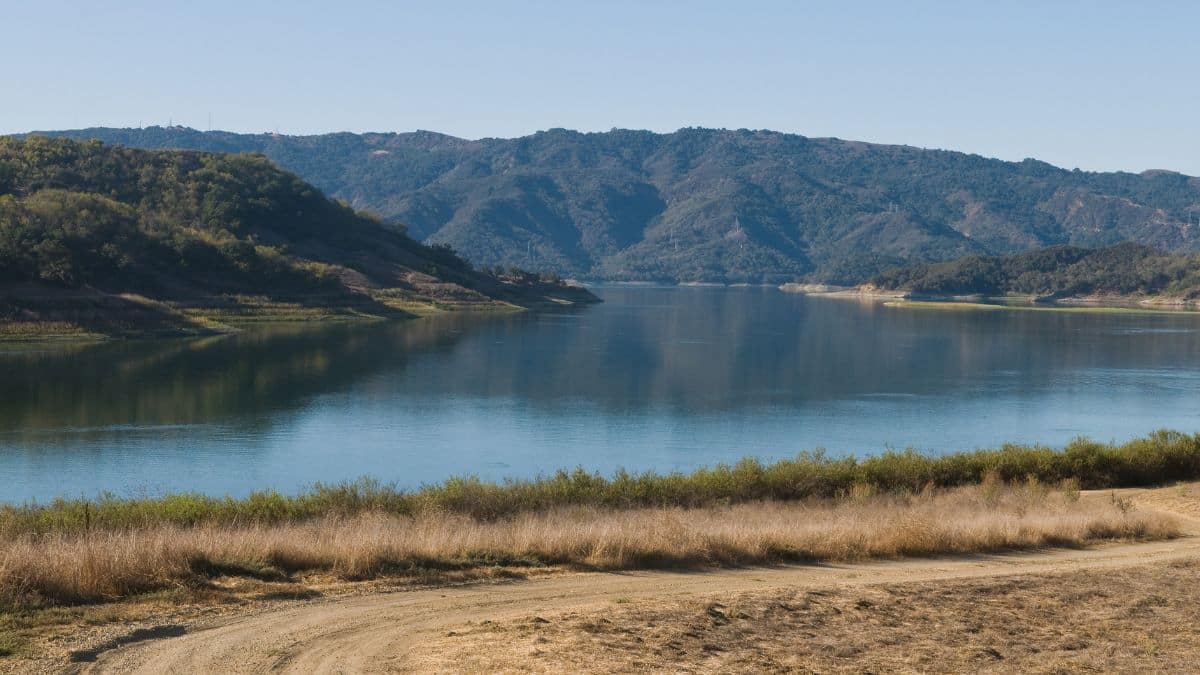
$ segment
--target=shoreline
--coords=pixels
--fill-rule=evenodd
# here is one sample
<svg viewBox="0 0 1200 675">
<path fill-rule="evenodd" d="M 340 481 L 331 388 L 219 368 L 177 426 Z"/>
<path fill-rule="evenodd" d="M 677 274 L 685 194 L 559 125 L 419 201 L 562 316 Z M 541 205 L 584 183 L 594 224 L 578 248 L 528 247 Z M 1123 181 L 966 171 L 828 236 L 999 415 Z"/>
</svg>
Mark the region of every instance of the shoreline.
<svg viewBox="0 0 1200 675">
<path fill-rule="evenodd" d="M 1182 308 L 1175 309 L 1125 305 L 1119 304 L 1051 304 L 1037 303 L 1019 304 L 1011 302 L 985 301 L 918 300 L 901 299 L 882 301 L 883 305 L 890 308 L 941 311 L 1004 311 L 1109 314 L 1156 315 L 1177 315 L 1200 314 L 1197 310 Z"/>
<path fill-rule="evenodd" d="M 48 520 L 61 531 L 127 526 L 130 509 L 138 514 L 137 521 L 181 524 L 194 521 L 235 522 L 248 516 L 261 522 L 322 515 L 330 505 L 342 505 L 354 512 L 379 508 L 410 515 L 429 510 L 487 518 L 561 506 L 638 507 L 681 505 L 729 504 L 762 499 L 798 500 L 834 497 L 868 483 L 883 491 L 920 489 L 931 481 L 945 487 L 976 484 L 990 473 L 1005 481 L 1019 481 L 1031 476 L 1052 483 L 1073 477 L 1085 488 L 1140 487 L 1174 479 L 1200 481 L 1200 433 L 1162 429 L 1121 442 L 1098 442 L 1083 435 L 1060 447 L 1037 444 L 1015 444 L 938 453 L 906 449 L 834 457 L 818 451 L 802 451 L 792 457 L 767 461 L 751 456 L 680 472 L 614 470 L 611 474 L 561 468 L 551 473 L 486 480 L 466 474 L 449 475 L 442 481 L 409 488 L 368 476 L 351 482 L 317 483 L 291 492 L 267 486 L 244 495 L 171 492 L 156 497 L 125 495 L 102 491 L 92 496 L 57 495 L 46 500 L 0 501 L 0 534 L 15 524 L 33 525 Z M 185 514 L 174 511 L 181 499 L 189 504 Z"/>
<path fill-rule="evenodd" d="M 1123 311 L 1138 313 L 1171 313 L 1180 314 L 1200 312 L 1200 301 L 1164 296 L 1133 296 L 1105 295 L 1073 296 L 1050 299 L 1027 295 L 1012 295 L 994 296 L 977 294 L 947 295 L 913 293 L 901 290 L 884 290 L 867 286 L 847 287 L 818 284 L 789 283 L 779 286 L 780 291 L 810 296 L 876 301 L 892 307 L 963 309 L 971 308 L 1055 311 Z"/>
<path fill-rule="evenodd" d="M 412 319 L 454 312 L 478 312 L 495 313 L 554 310 L 603 302 L 583 286 L 572 283 L 555 286 L 516 286 L 504 289 L 503 296 L 491 297 L 474 292 L 437 298 L 396 289 L 378 289 L 371 293 L 346 295 L 341 293 L 275 297 L 247 295 L 202 296 L 160 300 L 132 293 L 109 293 L 94 288 L 64 289 L 26 285 L 0 289 L 0 344 L 45 343 L 86 343 L 125 340 L 158 340 L 234 334 L 250 326 L 272 323 L 348 323 Z"/>
</svg>

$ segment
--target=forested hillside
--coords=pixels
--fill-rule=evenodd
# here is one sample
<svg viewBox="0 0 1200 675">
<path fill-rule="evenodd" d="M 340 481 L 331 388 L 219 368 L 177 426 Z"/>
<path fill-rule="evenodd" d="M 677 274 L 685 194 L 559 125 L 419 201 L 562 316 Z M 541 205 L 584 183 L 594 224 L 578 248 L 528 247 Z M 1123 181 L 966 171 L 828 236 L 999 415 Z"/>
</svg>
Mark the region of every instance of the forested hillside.
<svg viewBox="0 0 1200 675">
<path fill-rule="evenodd" d="M 1099 247 L 1130 240 L 1165 250 L 1198 250 L 1200 240 L 1200 179 L 1160 170 L 1138 174 L 1067 171 L 1039 161 L 1008 162 L 955 152 L 804 137 L 767 131 L 687 129 L 668 134 L 621 130 L 598 134 L 552 130 L 521 138 L 465 140 L 430 132 L 306 136 L 250 135 L 155 127 L 143 129 L 91 129 L 54 133 L 140 147 L 259 152 L 356 208 L 365 209 L 431 243 L 448 243 L 477 265 L 511 265 L 581 277 L 613 280 L 820 281 L 855 284 L 896 265 L 953 259 L 968 255 L 998 255 L 1057 245 Z"/>
<path fill-rule="evenodd" d="M 384 309 L 409 303 L 523 301 L 554 286 L 526 278 L 504 280 L 477 271 L 446 247 L 425 245 L 323 196 L 319 190 L 259 155 L 139 150 L 107 146 L 99 142 L 32 137 L 24 141 L 0 137 L 0 284 L 10 289 L 4 295 L 18 298 L 84 288 L 107 294 L 131 293 L 157 300 L 193 301 L 218 296 L 245 295 L 303 303 Z M 6 305 L 3 314 L 29 310 Z"/>
<path fill-rule="evenodd" d="M 1169 254 L 1136 244 L 1126 243 L 1103 249 L 1083 249 L 1075 247 L 1056 247 L 1002 257 L 969 257 L 951 262 L 921 265 L 889 271 L 874 278 L 870 283 L 879 289 L 908 291 L 916 294 L 949 295 L 975 294 L 993 296 L 1012 294 L 1036 296 L 1047 299 L 1071 297 L 1117 295 L 1124 296 L 1163 296 L 1181 299 L 1200 299 L 1200 254 Z"/>
</svg>

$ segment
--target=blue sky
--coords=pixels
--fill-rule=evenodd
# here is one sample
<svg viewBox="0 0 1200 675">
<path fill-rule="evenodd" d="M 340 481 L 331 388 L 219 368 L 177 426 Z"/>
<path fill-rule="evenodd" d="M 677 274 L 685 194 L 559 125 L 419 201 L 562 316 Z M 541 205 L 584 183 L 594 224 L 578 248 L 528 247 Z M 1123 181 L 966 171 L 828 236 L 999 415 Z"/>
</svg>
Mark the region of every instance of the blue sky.
<svg viewBox="0 0 1200 675">
<path fill-rule="evenodd" d="M 595 131 L 619 127 L 668 131 L 685 126 L 767 128 L 804 134 L 962 150 L 1008 159 L 1036 157 L 1059 165 L 1093 170 L 1165 168 L 1200 176 L 1200 3 L 1188 2 L 665 2 L 551 2 L 511 0 L 502 2 L 263 2 L 244 0 L 89 2 L 0 0 L 0 63 L 6 64 L 0 89 L 0 131 L 178 123 L 249 132 L 403 131 L 429 129 L 471 138 L 521 135 L 553 126 Z"/>
</svg>

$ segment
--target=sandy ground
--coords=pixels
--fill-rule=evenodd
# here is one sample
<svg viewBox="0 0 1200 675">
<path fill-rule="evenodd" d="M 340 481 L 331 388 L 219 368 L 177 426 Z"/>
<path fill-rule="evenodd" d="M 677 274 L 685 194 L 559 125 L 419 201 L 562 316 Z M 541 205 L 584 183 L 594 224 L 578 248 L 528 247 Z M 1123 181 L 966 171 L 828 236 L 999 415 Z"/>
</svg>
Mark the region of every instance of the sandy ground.
<svg viewBox="0 0 1200 675">
<path fill-rule="evenodd" d="M 1007 672 L 1030 673 L 1087 672 L 1195 672 L 1200 666 L 1197 630 L 1200 625 L 1200 562 L 1191 561 L 1042 574 L 878 584 L 777 588 L 765 591 L 725 592 L 712 597 L 675 600 L 623 600 L 608 608 L 466 626 L 414 649 L 406 665 L 427 672 L 790 672 Z"/>
<path fill-rule="evenodd" d="M 539 579 L 273 602 L 248 610 L 165 617 L 96 643 L 96 637 L 63 638 L 74 662 L 26 661 L 28 669 L 68 669 L 88 673 L 501 671 L 761 671 L 900 670 L 925 671 L 1186 670 L 1200 664 L 1200 615 L 1200 486 L 1124 491 L 1142 508 L 1169 511 L 1183 519 L 1187 536 L 1170 541 L 1014 554 L 848 564 L 722 570 L 710 572 L 563 573 Z"/>
</svg>

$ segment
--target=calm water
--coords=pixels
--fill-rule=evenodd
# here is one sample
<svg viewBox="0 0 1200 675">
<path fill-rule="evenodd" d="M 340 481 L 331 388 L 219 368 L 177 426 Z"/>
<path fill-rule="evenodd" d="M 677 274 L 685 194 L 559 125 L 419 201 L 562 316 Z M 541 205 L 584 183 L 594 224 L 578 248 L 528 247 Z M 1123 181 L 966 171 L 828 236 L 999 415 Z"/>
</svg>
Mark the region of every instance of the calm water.
<svg viewBox="0 0 1200 675">
<path fill-rule="evenodd" d="M 1154 315 L 925 311 L 785 294 L 771 289 L 602 288 L 605 304 L 566 314 L 450 317 L 388 324 L 271 329 L 231 337 L 66 347 L 0 347 L 0 501 L 43 500 L 61 495 L 148 494 L 182 490 L 239 495 L 265 486 L 291 491 L 316 481 L 338 481 L 368 475 L 410 486 L 468 472 L 491 478 L 530 476 L 562 467 L 683 469 L 751 455 L 775 459 L 822 446 L 832 453 L 870 453 L 909 446 L 936 452 L 1022 441 L 1060 445 L 1079 435 L 1119 441 L 1163 427 L 1200 431 L 1200 315 Z"/>
</svg>

